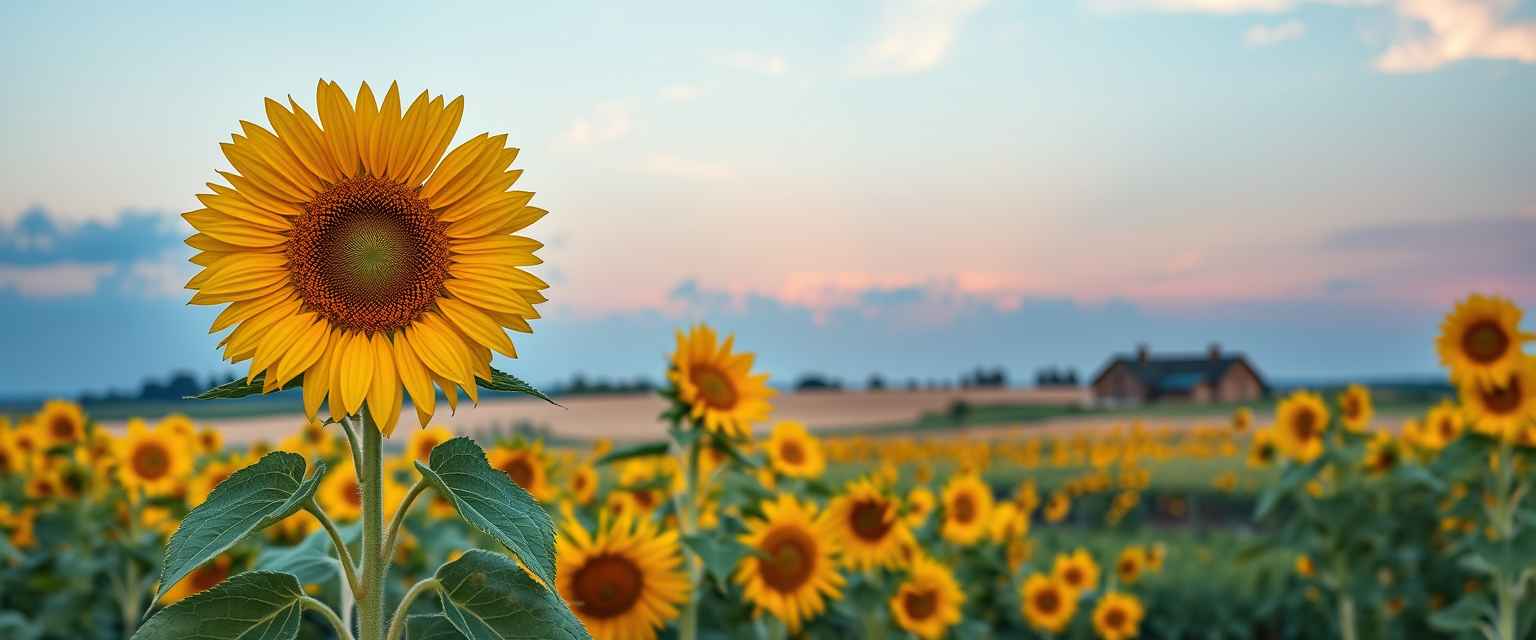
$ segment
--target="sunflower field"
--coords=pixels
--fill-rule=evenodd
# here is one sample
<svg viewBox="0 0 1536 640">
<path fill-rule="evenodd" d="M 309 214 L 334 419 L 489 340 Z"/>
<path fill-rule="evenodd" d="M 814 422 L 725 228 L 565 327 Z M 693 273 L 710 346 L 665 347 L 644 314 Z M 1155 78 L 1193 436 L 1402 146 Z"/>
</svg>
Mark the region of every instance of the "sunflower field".
<svg viewBox="0 0 1536 640">
<path fill-rule="evenodd" d="M 1378 429 L 1371 390 L 1357 384 L 1331 396 L 1298 390 L 1279 398 L 1273 414 L 1240 408 L 1227 420 L 1181 428 L 1138 421 L 1070 434 L 969 438 L 945 434 L 841 435 L 774 418 L 775 389 L 731 337 L 702 324 L 677 332 L 655 442 L 556 444 L 502 434 L 457 435 L 437 403 L 478 402 L 482 390 L 549 397 L 491 364 L 492 353 L 517 356 L 507 330 L 529 332 L 548 285 L 523 268 L 537 264 L 538 242 L 518 234 L 543 216 L 527 192 L 509 191 L 519 174 L 505 135 L 479 135 L 449 151 L 465 103 L 423 93 L 407 104 L 393 84 L 379 100 L 366 84 L 353 96 L 322 80 L 312 116 L 296 103 L 265 102 L 271 130 L 248 122 L 223 150 L 234 168 L 184 217 L 196 229 L 192 304 L 224 306 L 213 327 L 229 362 L 250 362 L 248 376 L 196 396 L 221 403 L 282 389 L 301 389 L 294 433 L 254 446 L 227 446 L 219 429 L 178 415 L 109 428 L 65 400 L 0 422 L 0 640 L 104 639 L 177 640 L 329 638 L 355 640 L 922 638 L 1530 638 L 1536 617 L 1536 511 L 1527 495 L 1536 452 L 1536 371 L 1520 309 L 1503 297 L 1471 295 L 1448 313 L 1436 346 L 1458 395 L 1391 429 Z"/>
</svg>

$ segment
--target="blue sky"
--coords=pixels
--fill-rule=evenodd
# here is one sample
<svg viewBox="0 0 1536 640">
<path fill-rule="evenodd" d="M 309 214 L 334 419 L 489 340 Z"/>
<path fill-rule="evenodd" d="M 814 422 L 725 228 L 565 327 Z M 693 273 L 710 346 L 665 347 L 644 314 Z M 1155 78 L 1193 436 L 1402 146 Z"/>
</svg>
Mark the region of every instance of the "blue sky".
<svg viewBox="0 0 1536 640">
<path fill-rule="evenodd" d="M 176 3 L 158 7 L 40 3 L 0 6 L 0 134 L 0 351 L 0 396 L 121 385 L 176 367 L 217 370 L 209 310 L 185 307 L 185 228 L 177 217 L 226 163 L 217 149 L 243 118 L 262 123 L 261 98 L 287 95 L 311 105 L 317 77 L 466 95 L 461 137 L 505 131 L 522 149 L 523 184 L 551 214 L 537 225 L 552 302 L 512 369 L 544 381 L 578 370 L 611 375 L 657 374 L 673 328 L 701 318 L 738 332 L 780 379 L 814 368 L 857 379 L 876 369 L 901 377 L 951 375 L 974 364 L 1004 364 L 1020 375 L 1053 362 L 1088 369 L 1136 342 L 1195 350 L 1214 340 L 1248 352 L 1272 375 L 1290 377 L 1434 372 L 1430 340 L 1443 310 L 1473 289 L 1536 303 L 1536 117 L 1536 6 L 1504 0 L 1101 0 L 1030 2 L 931 0 L 772 6 L 708 3 L 511 5 L 500 3 L 326 5 Z"/>
</svg>

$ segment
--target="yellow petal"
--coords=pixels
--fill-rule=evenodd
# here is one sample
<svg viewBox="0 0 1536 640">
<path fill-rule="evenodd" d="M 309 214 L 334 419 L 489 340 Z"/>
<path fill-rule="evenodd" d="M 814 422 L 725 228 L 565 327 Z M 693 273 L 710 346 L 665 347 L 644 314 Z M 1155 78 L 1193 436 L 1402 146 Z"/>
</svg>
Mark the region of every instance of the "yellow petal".
<svg viewBox="0 0 1536 640">
<path fill-rule="evenodd" d="M 227 182 L 247 200 L 263 208 L 283 215 L 294 216 L 301 214 L 303 210 L 300 204 L 303 200 L 296 199 L 267 189 L 267 188 L 240 175 L 224 171 L 217 171 Z"/>
<path fill-rule="evenodd" d="M 452 382 L 440 376 L 433 375 L 433 379 L 435 383 L 442 391 L 449 405 L 451 414 L 456 414 L 458 398 L 456 385 Z"/>
<path fill-rule="evenodd" d="M 363 165 L 370 174 L 378 175 L 374 169 L 376 162 L 373 158 L 373 140 L 374 130 L 377 125 L 379 111 L 372 91 L 367 83 L 363 82 L 358 89 L 354 114 L 356 120 L 358 155 Z"/>
<path fill-rule="evenodd" d="M 375 368 L 367 397 L 367 408 L 375 423 L 386 438 L 392 434 L 398 421 L 402 402 L 402 391 L 400 381 L 396 374 L 395 365 L 396 359 L 388 339 L 381 333 L 375 333 L 370 340 L 373 353 L 373 363 Z"/>
<path fill-rule="evenodd" d="M 185 213 L 181 216 L 202 234 L 222 242 L 245 248 L 259 248 L 276 247 L 287 242 L 287 236 L 236 219 L 209 209 L 201 209 Z"/>
<path fill-rule="evenodd" d="M 319 176 L 315 175 L 275 134 L 251 122 L 242 120 L 240 123 L 242 130 L 253 149 L 268 165 L 282 170 L 285 176 L 301 183 L 312 192 L 320 192 L 325 186 Z"/>
<path fill-rule="evenodd" d="M 329 393 L 329 382 L 336 346 L 344 334 L 338 329 L 329 329 L 325 337 L 321 356 L 304 374 L 302 389 L 303 401 L 306 417 L 312 421 L 316 418 L 320 406 Z"/>
<path fill-rule="evenodd" d="M 504 133 L 489 139 L 485 153 L 476 159 L 475 163 L 468 167 L 454 180 L 448 184 L 435 196 L 430 200 L 434 208 L 443 207 L 450 207 L 463 198 L 477 194 L 486 185 L 495 183 L 502 172 L 510 165 L 517 155 L 517 148 L 503 148 L 507 137 Z"/>
<path fill-rule="evenodd" d="M 343 409 L 347 415 L 356 415 L 361 407 L 372 382 L 374 353 L 367 333 L 359 332 L 351 337 L 342 354 L 341 388 Z"/>
<path fill-rule="evenodd" d="M 509 357 L 517 357 L 514 345 L 502 328 L 492 318 L 473 306 L 452 298 L 439 298 L 438 305 L 444 316 L 465 335 L 478 343 Z"/>
<path fill-rule="evenodd" d="M 428 420 L 435 411 L 435 398 L 430 374 L 417 356 L 405 332 L 398 332 L 394 339 L 394 351 L 396 358 L 396 369 L 404 386 L 409 393 L 413 404 L 420 415 L 426 415 Z M 422 426 L 427 426 L 424 418 Z"/>
<path fill-rule="evenodd" d="M 389 164 L 385 176 L 402 181 L 408 173 L 408 164 L 417 151 L 419 132 L 425 126 L 424 121 L 428 116 L 430 105 L 429 93 L 423 90 L 407 109 L 398 128 L 390 151 Z"/>
<path fill-rule="evenodd" d="M 425 153 L 419 158 L 413 171 L 406 183 L 415 185 L 424 183 L 443 156 L 454 136 L 461 121 L 464 107 L 463 96 L 454 99 L 440 114 L 428 135 L 426 141 L 432 146 L 424 147 Z"/>
<path fill-rule="evenodd" d="M 290 151 L 314 174 L 327 182 L 335 182 L 338 176 L 328 151 L 321 143 L 317 128 L 312 130 L 304 125 L 299 117 L 275 100 L 268 98 L 264 102 L 269 122 L 279 138 Z M 305 114 L 301 120 L 308 120 L 309 115 Z"/>
<path fill-rule="evenodd" d="M 345 354 L 353 339 L 353 332 L 343 331 L 341 335 L 337 336 L 332 347 L 333 351 L 331 358 L 328 388 L 329 390 L 328 409 L 333 420 L 340 420 L 350 415 L 345 408 L 342 396 L 342 376 L 344 369 Z"/>
<path fill-rule="evenodd" d="M 252 371 L 248 377 L 248 383 L 259 370 L 265 370 L 275 364 L 315 321 L 315 313 L 304 313 L 285 318 L 276 323 L 272 328 L 261 340 L 252 363 Z"/>
<path fill-rule="evenodd" d="M 221 312 L 212 324 L 209 333 L 216 333 L 241 322 L 278 304 L 290 301 L 293 297 L 292 292 L 284 292 L 276 296 L 233 302 Z"/>
<path fill-rule="evenodd" d="M 276 382 L 279 386 L 285 385 L 292 379 L 311 367 L 323 355 L 328 344 L 327 339 L 330 332 L 329 323 L 322 319 L 316 318 L 312 323 L 287 350 L 276 366 Z"/>
<path fill-rule="evenodd" d="M 532 307 L 524 300 L 509 289 L 500 284 L 477 279 L 473 280 L 459 277 L 455 277 L 445 281 L 443 286 L 453 296 L 487 310 L 505 313 L 514 313 L 526 316 L 533 312 Z"/>
<path fill-rule="evenodd" d="M 357 175 L 360 163 L 356 141 L 357 137 L 357 127 L 350 102 L 345 94 L 337 84 L 322 80 L 317 83 L 316 98 L 316 107 L 325 135 L 326 142 L 335 165 L 342 176 L 350 176 Z"/>
<path fill-rule="evenodd" d="M 284 176 L 281 172 L 262 161 L 246 138 L 237 134 L 233 136 L 234 143 L 222 143 L 220 146 L 226 157 L 239 174 L 259 187 L 265 192 L 291 202 L 303 202 L 310 198 L 314 193 Z"/>
<path fill-rule="evenodd" d="M 292 225 L 288 218 L 274 212 L 267 211 L 251 203 L 233 189 L 212 183 L 207 183 L 215 194 L 198 194 L 197 197 L 204 206 L 229 216 L 273 231 L 280 232 L 288 230 Z"/>
<path fill-rule="evenodd" d="M 473 178 L 463 178 L 462 174 L 466 172 L 482 158 L 494 153 L 501 144 L 493 141 L 488 134 L 482 133 L 462 143 L 451 152 L 447 156 L 428 179 L 421 192 L 422 197 L 431 202 L 439 192 L 449 185 L 461 179 L 468 180 Z"/>
<path fill-rule="evenodd" d="M 469 369 L 459 350 L 452 342 L 453 336 L 452 331 L 435 323 L 428 323 L 426 313 L 406 330 L 411 345 L 422 362 L 433 375 L 442 377 L 461 383 L 469 379 Z"/>
<path fill-rule="evenodd" d="M 397 83 L 392 82 L 382 101 L 370 142 L 373 163 L 369 167 L 370 173 L 377 176 L 385 175 L 389 165 L 389 158 L 396 140 L 399 135 L 397 131 L 400 127 L 400 101 Z"/>
</svg>

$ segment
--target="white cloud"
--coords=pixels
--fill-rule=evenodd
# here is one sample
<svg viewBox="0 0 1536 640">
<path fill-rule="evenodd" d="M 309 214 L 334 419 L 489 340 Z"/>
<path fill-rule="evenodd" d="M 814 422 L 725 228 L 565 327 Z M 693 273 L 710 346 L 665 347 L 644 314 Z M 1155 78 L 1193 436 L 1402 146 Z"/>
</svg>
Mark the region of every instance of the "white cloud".
<svg viewBox="0 0 1536 640">
<path fill-rule="evenodd" d="M 561 136 L 560 141 L 567 146 L 576 147 L 584 147 L 616 140 L 628 134 L 633 126 L 630 112 L 620 104 L 610 103 L 597 106 L 591 114 L 577 118 Z"/>
<path fill-rule="evenodd" d="M 941 62 L 954 43 L 958 33 L 966 21 L 987 4 L 988 0 L 893 0 L 887 4 L 879 29 L 872 40 L 862 47 L 852 67 L 853 72 L 860 75 L 884 75 L 917 73 L 933 68 Z"/>
<path fill-rule="evenodd" d="M 680 83 L 663 88 L 658 95 L 659 100 L 666 103 L 679 103 L 691 101 L 700 97 L 704 94 L 704 90 L 697 86 L 684 83 Z"/>
<path fill-rule="evenodd" d="M 1536 22 L 1505 23 L 1505 19 L 1515 7 L 1513 0 L 1398 0 L 1397 9 L 1398 14 L 1416 24 L 1423 23 L 1418 34 L 1400 39 L 1376 60 L 1375 65 L 1378 70 L 1389 73 L 1415 73 L 1431 71 L 1449 63 L 1470 59 L 1492 59 L 1536 63 Z"/>
<path fill-rule="evenodd" d="M 126 278 L 123 282 L 123 287 L 128 291 L 150 297 L 184 298 L 190 296 L 190 292 L 185 287 L 186 282 L 197 272 L 197 267 L 187 261 L 183 250 L 174 249 L 166 252 L 158 259 L 137 261 L 129 265 Z"/>
<path fill-rule="evenodd" d="M 647 172 L 658 175 L 700 180 L 714 180 L 732 177 L 734 173 L 730 167 L 724 164 L 688 159 L 665 153 L 651 154 L 647 159 L 644 166 Z"/>
<path fill-rule="evenodd" d="M 1259 24 L 1252 27 L 1246 31 L 1243 38 L 1246 45 L 1253 47 L 1263 47 L 1301 38 L 1306 34 L 1306 25 L 1299 20 L 1291 20 L 1271 25 Z"/>
<path fill-rule="evenodd" d="M 116 271 L 116 267 L 108 264 L 74 262 L 70 261 L 41 265 L 0 265 L 0 290 L 11 289 L 24 297 L 37 298 L 57 298 L 90 295 L 96 293 L 100 280 Z"/>
<path fill-rule="evenodd" d="M 736 51 L 722 56 L 718 59 L 720 63 L 731 67 L 764 75 L 783 75 L 787 70 L 787 63 L 782 56 L 775 54 L 766 54 L 748 51 Z"/>
</svg>

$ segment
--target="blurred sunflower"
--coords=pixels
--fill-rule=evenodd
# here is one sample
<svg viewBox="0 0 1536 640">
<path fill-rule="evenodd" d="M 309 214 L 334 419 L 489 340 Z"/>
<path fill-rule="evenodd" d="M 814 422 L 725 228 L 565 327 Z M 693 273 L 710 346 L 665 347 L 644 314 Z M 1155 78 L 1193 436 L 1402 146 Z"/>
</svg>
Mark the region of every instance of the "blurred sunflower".
<svg viewBox="0 0 1536 640">
<path fill-rule="evenodd" d="M 902 629 L 925 640 L 937 640 L 943 637 L 949 628 L 961 621 L 962 614 L 961 609 L 965 601 L 965 595 L 951 573 L 945 566 L 925 557 L 919 556 L 913 559 L 907 572 L 907 577 L 889 603 L 893 618 Z"/>
<path fill-rule="evenodd" d="M 118 450 L 116 456 L 121 462 L 118 468 L 118 478 L 131 493 L 141 491 L 150 496 L 161 496 L 173 494 L 190 478 L 192 459 L 184 441 L 172 432 L 170 427 L 163 422 L 151 430 L 142 420 L 130 420 L 127 434 L 117 441 Z"/>
<path fill-rule="evenodd" d="M 327 514 L 337 521 L 351 521 L 360 517 L 363 504 L 361 489 L 357 479 L 355 464 L 338 464 L 324 477 L 316 491 L 316 499 Z M 384 517 L 389 518 L 392 511 L 402 500 L 406 491 L 399 483 L 395 482 L 391 474 L 384 474 L 382 498 L 385 512 Z"/>
<path fill-rule="evenodd" d="M 750 551 L 739 563 L 734 580 L 743 587 L 744 597 L 753 605 L 755 613 L 769 612 L 785 624 L 791 634 L 798 634 L 804 623 L 820 614 L 826 607 L 828 599 L 839 599 L 845 580 L 836 568 L 837 536 L 835 526 L 825 513 L 818 514 L 815 504 L 802 502 L 790 494 L 781 494 L 775 499 L 761 503 L 762 518 L 747 521 L 748 530 L 739 539 Z"/>
<path fill-rule="evenodd" d="M 1060 492 L 1056 492 L 1049 497 L 1046 503 L 1042 514 L 1046 521 L 1054 524 L 1063 521 L 1070 512 L 1071 504 L 1071 498 L 1064 493 Z"/>
<path fill-rule="evenodd" d="M 595 532 L 589 532 L 569 514 L 556 541 L 558 591 L 594 637 L 600 640 L 654 640 L 659 630 L 678 615 L 680 605 L 688 599 L 689 583 L 685 572 L 676 531 L 659 531 L 655 524 L 645 518 L 621 517 L 601 523 Z"/>
<path fill-rule="evenodd" d="M 572 500 L 578 505 L 583 506 L 592 502 L 599 488 L 600 479 L 596 470 L 590 465 L 582 465 L 573 472 L 570 478 L 568 487 Z"/>
<path fill-rule="evenodd" d="M 279 442 L 278 448 L 282 450 L 297 453 L 312 461 L 319 459 L 328 459 L 335 455 L 337 447 L 335 438 L 321 421 L 310 419 L 298 431 Z"/>
<path fill-rule="evenodd" d="M 904 519 L 909 528 L 919 528 L 924 525 L 936 506 L 937 498 L 931 490 L 923 486 L 917 486 L 909 491 L 906 500 L 906 512 Z"/>
<path fill-rule="evenodd" d="M 45 403 L 33 419 L 43 436 L 43 447 L 49 448 L 80 443 L 86 436 L 86 417 L 80 406 L 72 402 L 60 400 L 50 400 Z"/>
<path fill-rule="evenodd" d="M 1385 474 L 1393 470 L 1403 461 L 1404 453 L 1400 441 L 1387 432 L 1383 431 L 1377 433 L 1367 444 L 1363 464 L 1368 473 L 1375 475 Z"/>
<path fill-rule="evenodd" d="M 1148 571 L 1155 572 L 1159 572 L 1162 570 L 1167 553 L 1167 548 L 1163 543 L 1159 542 L 1146 547 L 1145 554 L 1146 567 Z"/>
<path fill-rule="evenodd" d="M 988 538 L 996 543 L 1003 544 L 1028 534 L 1030 525 L 1029 516 L 1021 510 L 1014 501 L 1003 501 L 996 504 L 992 511 L 988 527 Z"/>
<path fill-rule="evenodd" d="M 1253 468 L 1266 468 L 1275 462 L 1279 452 L 1275 434 L 1273 428 L 1263 428 L 1255 431 L 1249 448 L 1248 465 Z"/>
<path fill-rule="evenodd" d="M 1475 431 L 1496 438 L 1514 438 L 1525 424 L 1536 417 L 1536 358 L 1523 358 L 1516 367 L 1510 370 L 1502 383 L 1481 384 L 1467 377 L 1460 384 L 1460 398 L 1467 417 Z"/>
<path fill-rule="evenodd" d="M 197 448 L 200 454 L 211 455 L 219 453 L 223 447 L 223 439 L 222 432 L 215 428 L 210 427 L 206 427 L 199 430 L 196 436 Z"/>
<path fill-rule="evenodd" d="M 941 533 L 944 539 L 954 544 L 965 545 L 975 544 L 987 533 L 994 501 L 990 487 L 975 473 L 962 473 L 953 477 L 943 491 L 942 502 L 943 508 Z"/>
<path fill-rule="evenodd" d="M 21 508 L 18 512 L 8 503 L 0 501 L 0 533 L 4 533 L 10 545 L 17 549 L 29 549 L 36 546 L 35 525 L 36 509 L 32 507 Z"/>
<path fill-rule="evenodd" d="M 1077 592 L 1055 579 L 1042 574 L 1036 573 L 1028 577 L 1020 589 L 1021 611 L 1029 625 L 1039 631 L 1054 634 L 1064 631 L 1075 615 L 1077 606 Z"/>
<path fill-rule="evenodd" d="M 668 378 L 675 387 L 678 401 L 687 408 L 689 417 L 711 431 L 742 438 L 749 436 L 752 424 L 764 420 L 772 409 L 768 401 L 776 393 L 767 386 L 767 374 L 751 374 L 754 357 L 751 353 L 733 354 L 733 336 L 718 343 L 716 333 L 708 326 L 699 324 L 685 334 L 679 331 L 676 336 L 676 352 L 672 354 Z"/>
<path fill-rule="evenodd" d="M 887 496 L 869 480 L 859 480 L 849 484 L 846 492 L 828 504 L 828 518 L 834 523 L 839 534 L 841 557 L 844 565 L 862 571 L 893 567 L 900 563 L 902 547 L 913 543 L 913 538 L 905 522 L 898 515 L 898 506 L 895 500 Z"/>
<path fill-rule="evenodd" d="M 781 421 L 774 426 L 765 448 L 770 463 L 775 472 L 786 477 L 805 479 L 814 479 L 820 477 L 825 470 L 826 462 L 820 442 L 808 432 L 802 423 L 794 421 Z"/>
<path fill-rule="evenodd" d="M 196 568 L 167 592 L 160 601 L 161 605 L 166 606 L 176 603 L 190 596 L 212 588 L 222 582 L 230 576 L 231 572 L 232 559 L 227 555 L 220 555 L 214 559 Z"/>
<path fill-rule="evenodd" d="M 1102 640 L 1125 640 L 1137 636 L 1144 613 L 1143 605 L 1135 596 L 1116 592 L 1108 592 L 1098 603 L 1094 610 L 1092 617 L 1094 628 Z"/>
<path fill-rule="evenodd" d="M 429 461 L 431 451 L 437 446 L 453 438 L 455 434 L 449 429 L 435 423 L 410 433 L 405 450 L 408 456 L 425 464 Z"/>
<path fill-rule="evenodd" d="M 1428 442 L 1431 447 L 1437 449 L 1447 446 L 1459 438 L 1464 430 L 1464 420 L 1461 412 L 1451 401 L 1445 400 L 1430 409 L 1423 424 L 1423 441 Z"/>
<path fill-rule="evenodd" d="M 1068 588 L 1079 593 L 1094 589 L 1098 585 L 1100 570 L 1090 553 L 1086 549 L 1078 548 L 1072 552 L 1059 554 L 1055 558 L 1052 569 L 1052 577 Z"/>
<path fill-rule="evenodd" d="M 456 404 L 456 387 L 477 402 L 476 379 L 489 379 L 491 351 L 517 357 L 506 328 L 528 333 L 547 284 L 520 268 L 537 264 L 539 242 L 513 234 L 541 218 L 546 211 L 528 206 L 532 193 L 508 190 L 522 172 L 508 169 L 518 151 L 505 146 L 507 137 L 481 134 L 448 151 L 464 110 L 462 97 L 447 103 L 423 91 L 405 110 L 394 83 L 378 103 L 366 82 L 351 100 L 336 83 L 321 80 L 317 87 L 318 123 L 295 102 L 266 101 L 266 113 L 275 133 L 248 121 L 222 150 L 237 173 L 220 172 L 230 186 L 209 183 L 211 192 L 197 196 L 205 207 L 182 215 L 198 231 L 186 241 L 200 252 L 191 260 L 204 269 L 188 283 L 194 305 L 229 305 L 212 324 L 213 332 L 235 327 L 220 343 L 229 362 L 251 361 L 248 382 L 263 373 L 265 391 L 276 391 L 302 375 L 305 413 L 313 418 L 328 397 L 333 419 L 368 411 L 386 436 L 395 428 L 405 389 L 424 426 L 435 411 L 434 383 Z"/>
<path fill-rule="evenodd" d="M 1122 550 L 1115 564 L 1115 571 L 1117 579 L 1124 584 L 1134 584 L 1148 567 L 1148 552 L 1142 547 L 1133 545 L 1127 547 Z"/>
<path fill-rule="evenodd" d="M 215 488 L 232 474 L 239 469 L 236 465 L 220 461 L 210 461 L 197 473 L 189 483 L 186 498 L 189 507 L 195 507 L 203 503 Z"/>
<path fill-rule="evenodd" d="M 1231 426 L 1234 432 L 1242 432 L 1247 430 L 1253 423 L 1253 415 L 1251 410 L 1247 407 L 1241 407 L 1235 410 L 1231 418 Z"/>
<path fill-rule="evenodd" d="M 493 448 L 487 455 L 490 466 L 501 472 L 539 501 L 547 501 L 553 498 L 554 489 L 548 481 L 547 471 L 540 444 L 536 443 L 534 445 L 522 447 L 499 445 Z"/>
<path fill-rule="evenodd" d="M 1320 456 L 1324 449 L 1323 435 L 1329 424 L 1329 412 L 1321 397 L 1314 393 L 1303 391 L 1296 391 L 1279 403 L 1276 412 L 1276 439 L 1283 451 L 1299 462 L 1308 463 Z"/>
<path fill-rule="evenodd" d="M 1305 554 L 1298 554 L 1294 564 L 1296 573 L 1303 577 L 1312 577 L 1315 573 L 1315 568 L 1309 556 Z"/>
<path fill-rule="evenodd" d="M 1442 364 L 1450 370 L 1452 379 L 1457 382 L 1486 386 L 1504 386 L 1509 377 L 1521 364 L 1523 343 L 1536 337 L 1520 331 L 1521 309 L 1507 298 L 1474 294 L 1457 304 L 1443 322 L 1436 345 Z"/>
<path fill-rule="evenodd" d="M 1337 401 L 1340 411 L 1340 420 L 1345 429 L 1353 433 L 1364 433 L 1369 427 L 1374 414 L 1374 407 L 1369 389 L 1359 384 L 1351 384 L 1337 396 Z"/>
<path fill-rule="evenodd" d="M 13 447 L 11 432 L 0 424 L 0 477 L 4 477 L 18 473 L 23 469 L 23 455 Z"/>
</svg>

